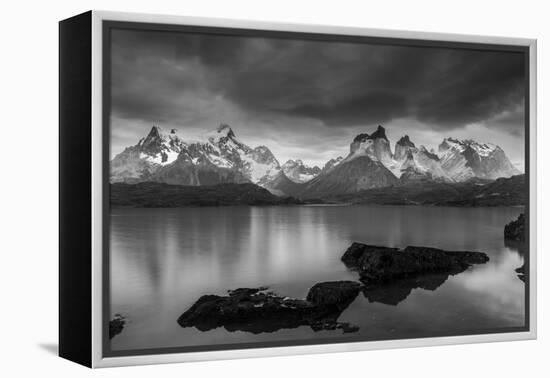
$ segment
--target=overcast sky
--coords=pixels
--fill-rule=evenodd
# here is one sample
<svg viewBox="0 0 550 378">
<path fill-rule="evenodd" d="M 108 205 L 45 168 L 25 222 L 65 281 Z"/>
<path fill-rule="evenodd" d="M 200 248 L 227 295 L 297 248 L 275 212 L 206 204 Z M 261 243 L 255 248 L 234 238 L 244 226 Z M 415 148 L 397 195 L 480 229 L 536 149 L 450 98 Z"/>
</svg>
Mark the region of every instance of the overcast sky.
<svg viewBox="0 0 550 378">
<path fill-rule="evenodd" d="M 196 139 L 221 123 L 229 123 L 239 139 L 250 146 L 267 145 L 282 164 L 288 159 L 302 159 L 305 163 L 322 165 L 330 158 L 347 155 L 352 138 L 360 132 L 372 133 L 379 123 L 385 127 L 392 147 L 401 136 L 408 134 L 414 143 L 436 149 L 444 137 L 468 138 L 500 145 L 514 164 L 522 171 L 524 159 L 524 56 L 516 53 L 315 41 L 149 31 L 114 30 L 112 34 L 112 157 L 146 135 L 153 124 L 166 128 L 176 128 L 183 138 Z"/>
</svg>

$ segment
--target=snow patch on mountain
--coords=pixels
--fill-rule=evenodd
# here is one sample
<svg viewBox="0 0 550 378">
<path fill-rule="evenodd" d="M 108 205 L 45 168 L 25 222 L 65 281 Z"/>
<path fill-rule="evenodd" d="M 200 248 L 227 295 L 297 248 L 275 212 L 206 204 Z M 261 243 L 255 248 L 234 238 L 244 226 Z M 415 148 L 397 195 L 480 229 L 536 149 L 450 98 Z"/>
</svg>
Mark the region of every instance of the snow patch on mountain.
<svg viewBox="0 0 550 378">
<path fill-rule="evenodd" d="M 304 164 L 303 161 L 298 159 L 299 160 L 289 160 L 285 163 L 281 167 L 286 176 L 291 180 L 297 183 L 304 183 L 309 181 L 316 177 L 320 172 L 321 174 L 321 169 L 317 166 L 310 167 Z"/>
<path fill-rule="evenodd" d="M 138 142 L 138 146 L 140 150 L 140 158 L 148 160 L 152 164 L 166 165 L 171 163 L 176 160 L 181 150 L 185 147 L 185 143 L 181 140 L 177 134 L 177 130 L 173 129 L 168 133 L 164 133 L 161 128 L 157 126 L 153 126 L 149 134 Z"/>
<path fill-rule="evenodd" d="M 439 146 L 439 155 L 441 159 L 441 166 L 447 173 L 457 181 L 464 181 L 475 177 L 485 179 L 496 179 L 502 177 L 509 177 L 520 173 L 512 164 L 499 146 L 488 143 L 479 143 L 471 139 L 460 140 L 453 138 L 445 138 Z"/>
</svg>

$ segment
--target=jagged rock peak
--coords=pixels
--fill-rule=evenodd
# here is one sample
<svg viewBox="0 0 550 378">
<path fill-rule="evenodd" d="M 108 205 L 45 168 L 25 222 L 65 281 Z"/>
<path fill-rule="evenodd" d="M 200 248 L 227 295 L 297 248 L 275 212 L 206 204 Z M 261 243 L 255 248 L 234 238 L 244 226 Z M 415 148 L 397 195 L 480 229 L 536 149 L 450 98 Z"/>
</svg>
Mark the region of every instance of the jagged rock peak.
<svg viewBox="0 0 550 378">
<path fill-rule="evenodd" d="M 412 147 L 413 147 L 414 149 L 415 145 L 410 139 L 408 135 L 404 135 L 406 136 L 401 137 L 397 142 L 398 145 Z"/>
<path fill-rule="evenodd" d="M 383 127 L 380 125 L 378 125 L 377 130 L 369 137 L 372 139 L 376 139 L 380 138 L 388 140 L 387 139 L 387 138 L 384 127 Z"/>
<path fill-rule="evenodd" d="M 373 133 L 369 135 L 368 133 L 362 133 L 356 136 L 353 141 L 356 142 L 361 142 L 366 140 L 369 139 L 373 140 L 381 138 L 382 139 L 388 140 L 386 135 L 385 130 L 381 125 L 378 125 L 377 130 Z"/>
<path fill-rule="evenodd" d="M 148 133 L 146 137 L 141 139 L 138 144 L 144 147 L 145 148 L 155 145 L 156 146 L 162 143 L 163 137 L 163 133 L 162 129 L 158 126 L 157 125 L 153 125 L 149 133 Z"/>
<path fill-rule="evenodd" d="M 157 144 L 171 141 L 175 141 L 177 143 L 181 142 L 177 134 L 177 129 L 170 129 L 170 133 L 168 134 L 165 133 L 162 128 L 156 125 L 153 125 L 150 131 L 145 138 L 143 138 L 139 141 L 138 145 L 147 146 L 153 144 Z"/>
<path fill-rule="evenodd" d="M 217 127 L 216 131 L 220 134 L 224 134 L 228 137 L 230 137 L 234 138 L 235 136 L 234 132 L 233 131 L 229 125 L 224 123 L 222 123 Z"/>
<path fill-rule="evenodd" d="M 149 133 L 146 138 L 154 137 L 158 137 L 162 134 L 162 130 L 159 126 L 155 125 L 153 125 Z"/>
</svg>

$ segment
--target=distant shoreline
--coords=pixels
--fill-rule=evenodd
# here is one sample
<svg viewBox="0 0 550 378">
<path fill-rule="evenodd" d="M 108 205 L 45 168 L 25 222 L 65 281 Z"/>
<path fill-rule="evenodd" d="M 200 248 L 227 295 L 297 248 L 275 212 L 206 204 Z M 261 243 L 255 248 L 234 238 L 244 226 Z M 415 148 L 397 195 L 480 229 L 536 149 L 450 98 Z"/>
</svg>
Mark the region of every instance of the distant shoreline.
<svg viewBox="0 0 550 378">
<path fill-rule="evenodd" d="M 404 206 L 473 207 L 518 207 L 525 206 L 525 179 L 523 174 L 509 178 L 498 179 L 482 186 L 475 182 L 454 184 L 431 182 L 422 182 L 406 185 L 398 185 L 364 190 L 352 193 L 335 195 L 321 198 L 301 198 L 277 196 L 264 188 L 252 183 L 231 183 L 203 186 L 187 186 L 153 182 L 131 183 L 110 183 L 110 207 L 146 208 L 207 207 L 232 206 L 281 206 L 290 205 L 294 206 L 331 207 L 363 205 Z"/>
</svg>

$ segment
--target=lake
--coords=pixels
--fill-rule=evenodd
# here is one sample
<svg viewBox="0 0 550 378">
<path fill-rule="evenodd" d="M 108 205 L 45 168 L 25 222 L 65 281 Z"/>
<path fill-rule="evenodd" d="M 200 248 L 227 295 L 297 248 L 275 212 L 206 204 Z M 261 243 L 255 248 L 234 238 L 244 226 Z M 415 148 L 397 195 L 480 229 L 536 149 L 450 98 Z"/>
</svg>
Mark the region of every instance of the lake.
<svg viewBox="0 0 550 378">
<path fill-rule="evenodd" d="M 491 332 L 511 327 L 523 327 L 525 322 L 524 303 L 525 286 L 514 270 L 523 264 L 523 248 L 504 243 L 503 226 L 517 217 L 523 208 L 460 208 L 413 206 L 369 206 L 204 207 L 200 208 L 140 209 L 118 208 L 111 211 L 110 259 L 111 275 L 111 315 L 119 313 L 128 318 L 124 330 L 111 340 L 112 351 L 172 347 L 181 347 L 273 341 L 319 341 L 353 337 L 370 340 Z M 203 294 L 225 295 L 228 289 L 265 286 L 281 295 L 303 298 L 314 283 L 337 280 L 357 280 L 358 275 L 345 267 L 339 258 L 353 241 L 390 247 L 427 246 L 451 250 L 485 251 L 491 259 L 486 265 L 476 265 L 459 275 L 428 278 L 435 282 L 429 290 L 407 287 L 407 284 L 391 285 L 368 296 L 360 294 L 337 320 L 359 326 L 359 332 L 343 335 L 341 330 L 315 332 L 307 326 L 270 333 L 254 334 L 239 331 L 229 332 L 222 328 L 205 332 L 179 326 L 176 319 Z"/>
</svg>

